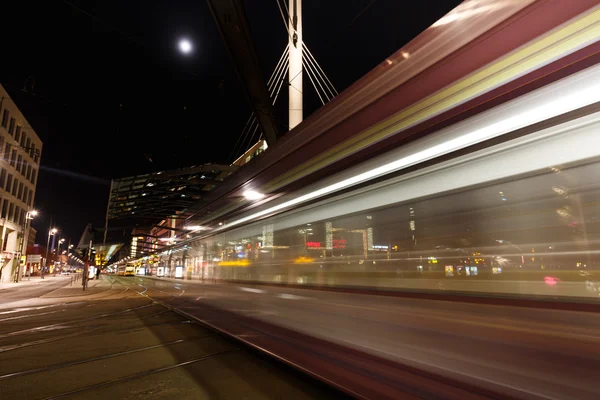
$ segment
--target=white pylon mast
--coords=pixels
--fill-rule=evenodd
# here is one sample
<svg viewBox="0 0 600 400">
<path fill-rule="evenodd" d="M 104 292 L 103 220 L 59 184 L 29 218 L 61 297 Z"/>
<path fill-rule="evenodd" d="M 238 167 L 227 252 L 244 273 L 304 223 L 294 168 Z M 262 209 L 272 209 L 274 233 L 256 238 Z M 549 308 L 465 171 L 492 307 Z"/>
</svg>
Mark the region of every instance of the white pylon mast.
<svg viewBox="0 0 600 400">
<path fill-rule="evenodd" d="M 302 0 L 289 0 L 289 41 L 288 45 L 289 51 L 289 68 L 288 72 L 289 92 L 289 129 L 291 130 L 303 120 L 303 66 L 302 59 L 303 55 L 302 22 L 302 8 L 301 6 Z"/>
</svg>

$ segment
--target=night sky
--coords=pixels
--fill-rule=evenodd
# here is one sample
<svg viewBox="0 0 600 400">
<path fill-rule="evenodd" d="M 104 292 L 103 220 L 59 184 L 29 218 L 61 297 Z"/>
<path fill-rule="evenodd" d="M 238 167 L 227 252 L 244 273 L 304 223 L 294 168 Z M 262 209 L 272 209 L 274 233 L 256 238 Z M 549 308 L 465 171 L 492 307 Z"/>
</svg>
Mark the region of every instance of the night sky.
<svg viewBox="0 0 600 400">
<path fill-rule="evenodd" d="M 37 242 L 44 242 L 51 218 L 64 234 L 77 242 L 87 222 L 101 228 L 104 224 L 110 179 L 209 162 L 231 163 L 230 153 L 250 113 L 250 106 L 245 99 L 232 63 L 205 0 L 79 0 L 20 0 L 2 4 L 0 80 L 44 143 L 35 208 L 42 213 L 32 224 L 39 230 Z M 458 4 L 459 0 L 423 0 L 411 2 L 396 0 L 303 0 L 304 40 L 340 92 L 358 79 Z M 275 0 L 249 0 L 244 3 L 265 79 L 270 75 L 287 42 L 286 32 Z M 305 76 L 305 118 L 321 105 Z M 282 129 L 286 129 L 287 96 L 278 99 L 277 116 Z M 182 37 L 188 37 L 194 44 L 193 55 L 181 55 L 176 42 Z"/>
</svg>

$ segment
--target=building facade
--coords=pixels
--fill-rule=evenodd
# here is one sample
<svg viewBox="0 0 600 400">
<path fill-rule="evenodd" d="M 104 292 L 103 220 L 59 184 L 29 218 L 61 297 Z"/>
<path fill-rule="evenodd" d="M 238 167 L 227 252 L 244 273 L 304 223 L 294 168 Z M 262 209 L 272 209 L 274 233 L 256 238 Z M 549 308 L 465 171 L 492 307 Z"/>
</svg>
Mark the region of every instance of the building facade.
<svg viewBox="0 0 600 400">
<path fill-rule="evenodd" d="M 29 214 L 33 209 L 42 148 L 42 142 L 5 89 L 0 84 L 0 254 L 0 282 L 8 282 L 14 279 L 19 266 L 19 258 L 21 251 L 24 255 L 28 239 Z"/>
</svg>

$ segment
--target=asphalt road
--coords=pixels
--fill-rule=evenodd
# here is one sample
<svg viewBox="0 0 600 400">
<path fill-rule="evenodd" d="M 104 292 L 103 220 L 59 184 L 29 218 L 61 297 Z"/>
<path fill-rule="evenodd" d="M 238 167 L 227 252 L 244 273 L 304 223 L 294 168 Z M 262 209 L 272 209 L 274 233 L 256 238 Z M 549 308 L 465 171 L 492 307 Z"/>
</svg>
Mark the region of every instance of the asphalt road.
<svg viewBox="0 0 600 400">
<path fill-rule="evenodd" d="M 0 290 L 0 369 L 0 399 L 12 400 L 25 399 L 145 399 L 341 399 L 345 396 L 289 368 L 255 353 L 184 316 L 144 296 L 127 280 L 124 285 L 110 277 L 104 277 L 100 282 L 94 281 L 85 293 L 79 285 L 63 287 L 67 280 Z"/>
<path fill-rule="evenodd" d="M 229 333 L 245 336 L 251 342 L 259 343 L 276 353 L 286 353 L 302 366 L 316 369 L 325 362 L 316 355 L 304 359 L 285 347 L 301 346 L 312 337 L 326 341 L 314 346 L 326 347 L 330 343 L 375 356 L 379 367 L 382 359 L 430 372 L 442 377 L 516 398 L 549 399 L 600 399 L 600 387 L 597 383 L 597 373 L 600 369 L 600 314 L 596 313 L 410 299 L 266 286 L 252 286 L 239 284 L 215 284 L 136 277 L 118 277 L 120 282 L 199 318 L 212 325 L 227 327 Z M 339 362 L 342 352 L 337 353 L 336 372 L 324 371 L 343 381 L 339 368 L 364 378 L 362 388 L 355 382 L 355 387 L 367 390 L 368 382 L 375 382 L 384 373 L 372 374 L 373 366 L 367 363 L 357 366 L 357 362 Z M 297 332 L 307 336 L 292 343 Z M 389 387 L 395 382 L 384 382 Z"/>
</svg>

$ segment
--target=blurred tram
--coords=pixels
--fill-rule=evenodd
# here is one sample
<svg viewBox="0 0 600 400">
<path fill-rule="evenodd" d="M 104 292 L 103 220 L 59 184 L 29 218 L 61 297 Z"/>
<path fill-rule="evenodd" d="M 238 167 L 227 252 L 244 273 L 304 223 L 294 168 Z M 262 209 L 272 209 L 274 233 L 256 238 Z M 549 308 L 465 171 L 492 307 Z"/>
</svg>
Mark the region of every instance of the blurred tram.
<svg viewBox="0 0 600 400">
<path fill-rule="evenodd" d="M 119 276 L 135 276 L 135 266 L 128 264 L 119 264 L 114 266 L 115 273 Z"/>
<path fill-rule="evenodd" d="M 590 295 L 588 277 L 600 269 L 600 143 L 600 8 L 597 1 L 467 1 L 392 56 L 288 134 L 292 137 L 270 151 L 273 167 L 253 172 L 252 188 L 266 197 L 258 204 L 249 204 L 233 213 L 196 218 L 205 231 L 176 245 L 163 261 L 185 264 L 194 280 L 210 274 L 218 279 L 276 284 L 331 285 L 381 289 L 444 290 L 580 296 Z M 287 151 L 293 142 L 298 148 Z"/>
</svg>

